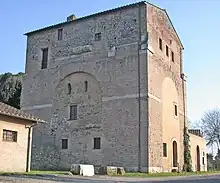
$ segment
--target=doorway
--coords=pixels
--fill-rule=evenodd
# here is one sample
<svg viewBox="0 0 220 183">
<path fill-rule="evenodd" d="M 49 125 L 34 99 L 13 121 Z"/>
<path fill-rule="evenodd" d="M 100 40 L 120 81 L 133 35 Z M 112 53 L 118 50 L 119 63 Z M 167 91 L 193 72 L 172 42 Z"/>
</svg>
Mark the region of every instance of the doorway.
<svg viewBox="0 0 220 183">
<path fill-rule="evenodd" d="M 197 144 L 196 151 L 196 171 L 200 171 L 200 149 L 198 145 Z"/>
<path fill-rule="evenodd" d="M 178 155 L 177 146 L 177 142 L 175 141 L 173 141 L 173 167 L 178 167 L 178 161 L 177 163 Z"/>
</svg>

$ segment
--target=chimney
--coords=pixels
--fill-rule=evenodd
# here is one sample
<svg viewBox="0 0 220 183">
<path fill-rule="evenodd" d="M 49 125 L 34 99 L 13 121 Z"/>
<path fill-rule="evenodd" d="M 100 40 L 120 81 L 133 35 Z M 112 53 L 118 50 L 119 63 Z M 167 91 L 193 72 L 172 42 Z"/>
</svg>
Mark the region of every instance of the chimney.
<svg viewBox="0 0 220 183">
<path fill-rule="evenodd" d="M 67 21 L 72 21 L 76 19 L 76 16 L 73 14 L 67 17 Z"/>
</svg>

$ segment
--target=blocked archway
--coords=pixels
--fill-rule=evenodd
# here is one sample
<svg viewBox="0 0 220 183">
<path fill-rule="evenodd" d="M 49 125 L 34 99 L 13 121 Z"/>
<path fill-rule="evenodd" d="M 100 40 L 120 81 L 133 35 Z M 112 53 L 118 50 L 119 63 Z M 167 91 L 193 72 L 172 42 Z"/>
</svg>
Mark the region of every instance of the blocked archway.
<svg viewBox="0 0 220 183">
<path fill-rule="evenodd" d="M 181 144 L 181 136 L 179 116 L 179 98 L 177 89 L 174 81 L 169 77 L 165 77 L 162 86 L 162 125 L 163 131 L 162 129 L 163 137 L 163 143 L 167 142 L 167 157 L 163 157 L 163 166 L 164 170 L 168 171 L 175 167 L 178 167 L 179 160 L 181 161 L 181 157 L 180 154 L 182 153 Z M 177 109 L 177 113 L 176 115 L 176 111 Z"/>
</svg>

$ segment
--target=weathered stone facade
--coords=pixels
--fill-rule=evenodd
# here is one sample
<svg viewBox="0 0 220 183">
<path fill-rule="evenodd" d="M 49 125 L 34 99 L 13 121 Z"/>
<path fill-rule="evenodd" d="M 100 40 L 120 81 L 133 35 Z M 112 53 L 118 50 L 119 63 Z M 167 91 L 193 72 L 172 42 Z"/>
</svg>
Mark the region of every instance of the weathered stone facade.
<svg viewBox="0 0 220 183">
<path fill-rule="evenodd" d="M 36 169 L 68 169 L 71 164 L 82 163 L 87 163 L 96 165 L 121 166 L 131 170 L 152 171 L 169 171 L 173 168 L 172 159 L 172 142 L 176 140 L 178 149 L 178 163 L 183 166 L 183 129 L 186 112 L 185 105 L 184 82 L 181 77 L 182 71 L 182 45 L 165 11 L 148 3 L 141 2 L 112 10 L 66 22 L 27 34 L 26 73 L 23 86 L 21 104 L 23 109 L 49 122 L 33 128 L 32 167 Z M 47 69 L 41 69 L 42 56 L 41 48 L 49 48 L 48 65 Z M 78 120 L 69 120 L 71 104 L 77 104 Z M 101 149 L 93 149 L 93 140 L 96 136 L 101 138 Z M 61 139 L 68 139 L 68 149 L 61 149 Z M 168 151 L 168 156 L 163 159 L 163 143 L 167 143 Z M 63 28 L 63 39 L 58 41 L 57 36 L 59 28 Z M 161 37 L 164 49 L 159 50 L 158 41 Z M 101 40 L 95 41 L 95 33 L 101 33 Z M 84 81 L 88 81 L 88 91 L 84 90 Z M 178 116 L 173 113 L 175 104 L 178 109 Z M 174 54 L 175 61 L 171 61 L 171 49 Z M 166 54 L 165 44 L 169 49 L 169 58 Z M 68 86 L 71 85 L 71 93 Z"/>
</svg>

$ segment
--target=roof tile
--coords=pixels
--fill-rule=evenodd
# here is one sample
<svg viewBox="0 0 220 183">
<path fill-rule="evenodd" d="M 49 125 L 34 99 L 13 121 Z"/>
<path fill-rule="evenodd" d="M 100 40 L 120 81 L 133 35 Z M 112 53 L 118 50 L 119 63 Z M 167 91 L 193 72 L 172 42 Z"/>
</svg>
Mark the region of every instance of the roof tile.
<svg viewBox="0 0 220 183">
<path fill-rule="evenodd" d="M 3 103 L 1 101 L 0 103 L 0 114 L 14 117 L 19 118 L 20 118 L 32 121 L 39 122 L 45 122 L 45 121 L 32 115 L 22 111 L 11 106 Z"/>
</svg>

